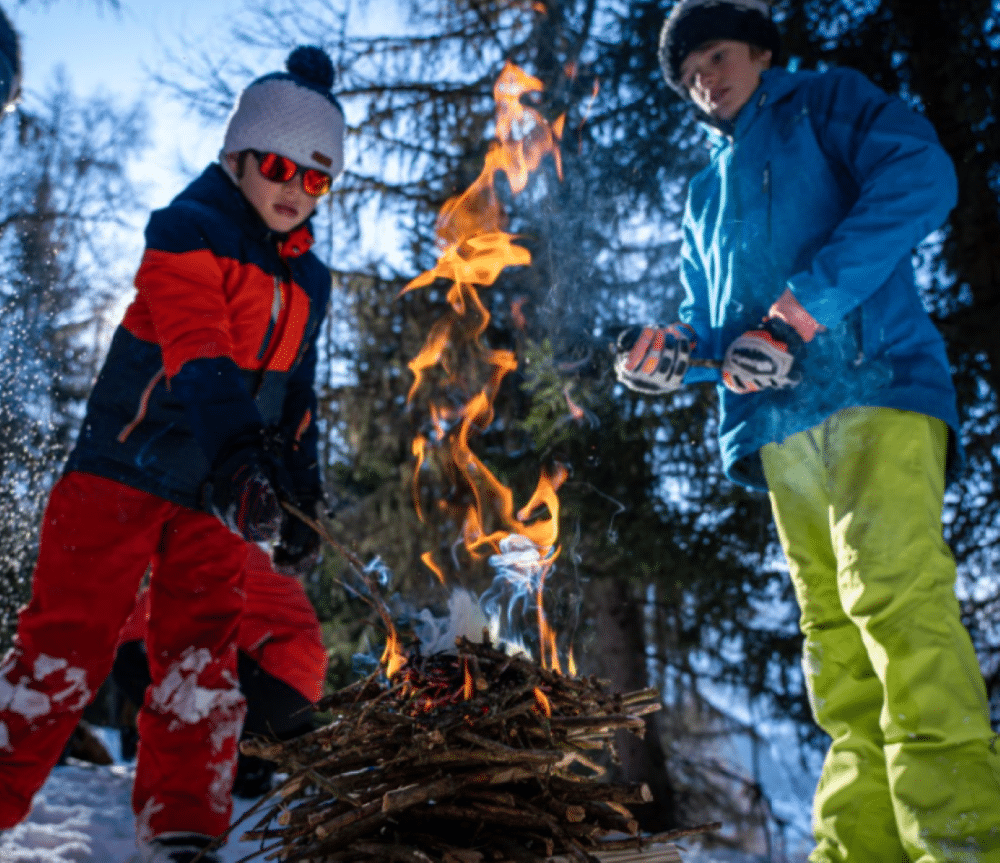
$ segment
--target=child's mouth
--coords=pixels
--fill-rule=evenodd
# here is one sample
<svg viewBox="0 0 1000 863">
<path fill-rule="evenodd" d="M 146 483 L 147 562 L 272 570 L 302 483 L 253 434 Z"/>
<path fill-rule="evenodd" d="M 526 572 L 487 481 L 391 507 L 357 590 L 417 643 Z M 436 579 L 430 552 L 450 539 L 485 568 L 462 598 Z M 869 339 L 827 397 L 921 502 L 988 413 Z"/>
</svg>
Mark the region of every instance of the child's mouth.
<svg viewBox="0 0 1000 863">
<path fill-rule="evenodd" d="M 292 218 L 297 217 L 297 210 L 293 207 L 283 204 L 274 204 L 274 210 L 280 215 Z"/>
</svg>

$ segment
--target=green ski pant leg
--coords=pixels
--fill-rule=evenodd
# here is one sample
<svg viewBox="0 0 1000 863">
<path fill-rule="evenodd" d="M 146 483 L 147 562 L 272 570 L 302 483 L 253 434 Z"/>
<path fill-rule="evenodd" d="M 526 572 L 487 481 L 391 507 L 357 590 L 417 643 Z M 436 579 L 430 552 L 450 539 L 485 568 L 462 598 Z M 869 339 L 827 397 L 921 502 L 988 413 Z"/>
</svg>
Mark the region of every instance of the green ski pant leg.
<svg viewBox="0 0 1000 863">
<path fill-rule="evenodd" d="M 942 422 L 922 415 L 886 409 L 866 408 L 841 411 L 811 435 L 818 443 L 824 470 L 820 476 L 829 498 L 830 539 L 837 562 L 837 586 L 842 608 L 860 635 L 862 646 L 882 687 L 881 742 L 898 833 L 912 863 L 1000 863 L 1000 757 L 990 749 L 993 738 L 982 677 L 954 595 L 955 565 L 941 534 L 940 520 L 947 430 Z M 821 726 L 833 691 L 813 696 Z M 781 481 L 776 472 L 773 497 L 782 497 Z M 817 791 L 817 812 L 822 811 L 824 787 Z M 810 541 L 790 535 L 789 543 Z M 853 698 L 853 687 L 847 687 L 846 698 Z"/>
<path fill-rule="evenodd" d="M 817 429 L 793 436 L 780 445 L 768 445 L 761 452 L 779 538 L 784 549 L 800 610 L 800 627 L 803 634 L 803 669 L 814 718 L 832 739 L 817 788 L 813 808 L 813 829 L 817 844 L 809 863 L 882 863 L 902 860 L 903 849 L 898 836 L 887 776 L 880 719 L 883 702 L 882 687 L 867 656 L 859 631 L 843 611 L 837 585 L 837 561 L 833 546 L 821 435 Z"/>
</svg>

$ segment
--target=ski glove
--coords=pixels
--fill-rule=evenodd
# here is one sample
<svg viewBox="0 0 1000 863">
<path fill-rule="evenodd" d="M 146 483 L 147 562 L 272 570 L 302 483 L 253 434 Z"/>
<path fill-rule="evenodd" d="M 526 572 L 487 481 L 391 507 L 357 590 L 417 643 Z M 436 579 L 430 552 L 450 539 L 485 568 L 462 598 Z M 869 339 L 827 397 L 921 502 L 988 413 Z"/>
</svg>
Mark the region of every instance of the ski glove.
<svg viewBox="0 0 1000 863">
<path fill-rule="evenodd" d="M 319 533 L 292 513 L 282 523 L 279 543 L 275 546 L 273 554 L 274 569 L 283 574 L 296 577 L 303 577 L 311 573 L 321 560 L 321 545 Z M 323 507 L 324 501 L 320 498 L 295 504 L 304 513 L 312 518 Z"/>
<path fill-rule="evenodd" d="M 726 352 L 722 367 L 723 384 L 731 391 L 740 394 L 746 394 L 774 388 L 778 389 L 796 386 L 801 379 L 800 371 L 794 367 L 804 352 L 804 342 L 793 327 L 778 318 L 765 318 L 760 326 L 741 335 L 730 344 Z"/>
<path fill-rule="evenodd" d="M 282 479 L 282 469 L 278 461 L 268 449 L 264 431 L 243 432 L 223 447 L 211 471 L 203 493 L 205 506 L 230 530 L 250 542 L 270 542 L 278 539 L 284 522 L 281 500 L 289 497 Z"/>
<path fill-rule="evenodd" d="M 629 327 L 620 334 L 616 347 L 615 372 L 618 380 L 634 391 L 651 395 L 667 394 L 680 388 L 689 365 L 691 353 L 696 344 L 693 330 L 686 324 L 676 323 L 666 327 Z"/>
</svg>

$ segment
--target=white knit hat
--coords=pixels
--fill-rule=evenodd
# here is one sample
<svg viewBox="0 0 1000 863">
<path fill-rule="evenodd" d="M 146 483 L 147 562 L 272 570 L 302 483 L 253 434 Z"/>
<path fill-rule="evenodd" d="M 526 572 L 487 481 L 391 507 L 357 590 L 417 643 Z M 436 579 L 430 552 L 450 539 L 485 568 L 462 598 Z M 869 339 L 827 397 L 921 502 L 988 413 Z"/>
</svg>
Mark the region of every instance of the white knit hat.
<svg viewBox="0 0 1000 863">
<path fill-rule="evenodd" d="M 726 39 L 748 43 L 772 51 L 772 62 L 778 62 L 781 48 L 780 34 L 771 17 L 771 8 L 768 0 L 678 0 L 664 24 L 660 35 L 659 58 L 665 79 L 672 88 L 687 99 L 688 94 L 680 82 L 680 67 L 690 52 L 709 41 Z"/>
<path fill-rule="evenodd" d="M 330 91 L 334 80 L 333 64 L 326 52 L 316 46 L 300 46 L 291 52 L 286 61 L 287 72 L 270 73 L 254 81 L 242 92 L 229 119 L 221 155 L 236 153 L 249 149 L 282 155 L 305 167 L 314 168 L 337 178 L 343 169 L 345 122 L 340 104 Z"/>
</svg>

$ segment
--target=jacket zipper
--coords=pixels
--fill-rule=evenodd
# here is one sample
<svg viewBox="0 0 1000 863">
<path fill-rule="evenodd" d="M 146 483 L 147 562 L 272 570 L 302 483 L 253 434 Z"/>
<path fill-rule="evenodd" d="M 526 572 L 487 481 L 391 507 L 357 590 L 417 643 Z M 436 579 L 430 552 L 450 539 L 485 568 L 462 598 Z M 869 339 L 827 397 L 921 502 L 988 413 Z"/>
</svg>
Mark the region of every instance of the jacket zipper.
<svg viewBox="0 0 1000 863">
<path fill-rule="evenodd" d="M 274 288 L 271 311 L 267 329 L 259 351 L 257 357 L 258 361 L 263 361 L 267 353 L 269 347 L 274 335 L 282 304 L 282 283 L 279 275 L 274 275 Z"/>
</svg>

